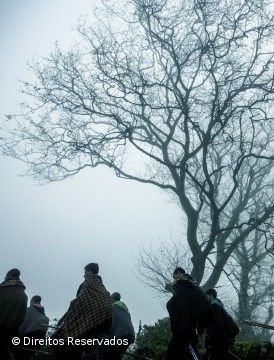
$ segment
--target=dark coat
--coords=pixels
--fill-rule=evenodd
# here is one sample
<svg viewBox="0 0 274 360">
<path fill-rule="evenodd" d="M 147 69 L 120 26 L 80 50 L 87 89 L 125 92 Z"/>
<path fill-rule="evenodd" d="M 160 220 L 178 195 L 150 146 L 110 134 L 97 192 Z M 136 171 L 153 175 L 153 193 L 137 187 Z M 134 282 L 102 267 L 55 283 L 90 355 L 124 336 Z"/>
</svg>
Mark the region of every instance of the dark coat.
<svg viewBox="0 0 274 360">
<path fill-rule="evenodd" d="M 111 327 L 110 334 L 113 338 L 114 335 L 116 338 L 126 338 L 129 340 L 129 344 L 134 342 L 135 335 L 133 326 L 131 321 L 131 317 L 129 312 L 125 305 L 120 300 L 112 305 L 113 312 L 112 313 L 112 322 Z"/>
<path fill-rule="evenodd" d="M 207 346 L 209 346 L 215 349 L 220 349 L 220 352 L 224 352 L 228 347 L 229 343 L 229 339 L 225 328 L 224 313 L 225 311 L 223 307 L 222 303 L 217 300 L 214 300 L 211 305 L 212 307 L 213 317 L 213 321 L 212 325 L 207 328 L 206 331 L 207 336 L 206 338 L 206 342 Z"/>
<path fill-rule="evenodd" d="M 171 329 L 172 332 L 180 342 L 190 342 L 195 336 L 195 329 L 197 328 L 204 329 L 212 320 L 211 307 L 209 302 L 200 288 L 188 281 L 180 280 L 176 284 L 172 298 L 167 302 L 167 309 L 169 313 Z"/>
<path fill-rule="evenodd" d="M 0 284 L 0 330 L 1 332 L 7 329 L 13 329 L 17 331 L 22 323 L 25 317 L 27 306 L 27 297 L 25 293 L 25 287 L 23 283 L 19 280 L 8 280 Z"/>
</svg>

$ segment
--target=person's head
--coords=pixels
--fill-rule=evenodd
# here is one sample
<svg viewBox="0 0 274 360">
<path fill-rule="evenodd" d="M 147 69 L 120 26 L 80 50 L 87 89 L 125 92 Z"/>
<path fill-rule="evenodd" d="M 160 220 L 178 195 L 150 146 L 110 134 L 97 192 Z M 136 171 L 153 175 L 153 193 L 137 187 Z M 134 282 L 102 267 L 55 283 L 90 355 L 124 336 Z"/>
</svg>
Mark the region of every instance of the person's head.
<svg viewBox="0 0 274 360">
<path fill-rule="evenodd" d="M 84 269 L 85 271 L 85 273 L 90 273 L 94 275 L 97 275 L 99 272 L 99 267 L 97 263 L 90 263 L 86 265 Z"/>
<path fill-rule="evenodd" d="M 180 267 L 178 267 L 174 270 L 173 274 L 173 278 L 174 278 L 178 275 L 185 275 L 186 273 L 184 269 Z"/>
<path fill-rule="evenodd" d="M 20 270 L 16 268 L 9 270 L 6 275 L 5 280 L 18 280 L 20 277 Z"/>
<path fill-rule="evenodd" d="M 113 302 L 120 301 L 121 297 L 121 296 L 118 292 L 114 292 L 111 296 L 112 303 Z"/>
<path fill-rule="evenodd" d="M 41 300 L 42 300 L 41 296 L 37 295 L 36 295 L 32 297 L 30 303 L 32 305 L 39 305 L 41 304 Z"/>
<path fill-rule="evenodd" d="M 208 290 L 207 290 L 205 294 L 208 300 L 211 302 L 215 299 L 217 298 L 217 291 L 214 289 L 210 289 Z"/>
</svg>

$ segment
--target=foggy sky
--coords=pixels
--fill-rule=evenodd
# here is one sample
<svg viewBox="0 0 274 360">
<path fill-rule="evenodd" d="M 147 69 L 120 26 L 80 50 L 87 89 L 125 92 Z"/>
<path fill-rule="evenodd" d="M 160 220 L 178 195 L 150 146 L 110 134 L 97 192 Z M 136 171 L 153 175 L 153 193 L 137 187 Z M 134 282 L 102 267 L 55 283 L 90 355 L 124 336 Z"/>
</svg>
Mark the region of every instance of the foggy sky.
<svg viewBox="0 0 274 360">
<path fill-rule="evenodd" d="M 83 279 L 83 267 L 90 262 L 98 262 L 104 283 L 110 292 L 119 291 L 130 309 L 135 326 L 140 319 L 144 323 L 152 323 L 159 318 L 167 315 L 165 308 L 150 289 L 144 287 L 134 276 L 134 258 L 137 254 L 140 244 L 157 244 L 158 238 L 168 239 L 171 231 L 174 236 L 179 236 L 182 229 L 182 221 L 179 209 L 171 203 L 166 193 L 154 187 L 116 178 L 109 169 L 103 168 L 86 170 L 78 175 L 61 182 L 40 186 L 30 178 L 17 176 L 26 169 L 25 164 L 10 158 L 0 156 L 1 175 L 0 198 L 0 217 L 1 221 L 0 234 L 1 243 L 0 254 L 0 279 L 10 268 L 17 267 L 22 271 L 21 279 L 26 285 L 29 298 L 37 294 L 41 295 L 48 315 L 51 319 L 62 315 L 75 295 L 77 288 Z M 65 46 L 73 44 L 75 36 L 72 30 L 79 16 L 88 12 L 91 6 L 91 0 L 0 0 L 0 47 L 1 51 L 0 64 L 0 115 L 2 121 L 5 114 L 16 113 L 21 99 L 19 78 L 31 80 L 32 76 L 27 70 L 26 62 L 34 56 L 45 55 L 53 48 L 56 40 Z"/>
</svg>

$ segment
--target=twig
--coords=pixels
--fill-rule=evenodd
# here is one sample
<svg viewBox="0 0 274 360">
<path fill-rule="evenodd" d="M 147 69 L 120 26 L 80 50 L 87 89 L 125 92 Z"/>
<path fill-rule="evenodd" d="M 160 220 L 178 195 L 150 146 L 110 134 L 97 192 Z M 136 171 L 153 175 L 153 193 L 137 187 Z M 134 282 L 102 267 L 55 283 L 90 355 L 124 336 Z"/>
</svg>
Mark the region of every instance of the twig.
<svg viewBox="0 0 274 360">
<path fill-rule="evenodd" d="M 274 330 L 274 326 L 270 325 L 264 324 L 257 322 L 246 320 L 244 320 L 243 323 L 251 326 L 255 326 L 267 329 Z"/>
</svg>

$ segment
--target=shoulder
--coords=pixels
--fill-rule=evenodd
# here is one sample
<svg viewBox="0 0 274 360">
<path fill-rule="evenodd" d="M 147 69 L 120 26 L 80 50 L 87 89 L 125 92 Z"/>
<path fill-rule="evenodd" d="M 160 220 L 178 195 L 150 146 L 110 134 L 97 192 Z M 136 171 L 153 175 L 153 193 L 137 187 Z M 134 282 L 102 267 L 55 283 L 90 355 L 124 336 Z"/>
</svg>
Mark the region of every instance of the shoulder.
<svg viewBox="0 0 274 360">
<path fill-rule="evenodd" d="M 214 315 L 215 313 L 216 317 L 217 315 L 219 316 L 223 316 L 225 311 L 221 306 L 215 303 L 214 303 L 210 305 L 212 306 L 211 307 Z"/>
<path fill-rule="evenodd" d="M 118 305 L 114 303 L 115 304 L 112 304 L 113 313 L 114 312 L 122 314 L 129 314 L 129 312 L 125 309 Z"/>
<path fill-rule="evenodd" d="M 27 302 L 28 298 L 26 294 L 24 289 L 22 288 L 18 288 L 16 294 L 17 292 L 18 297 L 20 297 L 22 301 Z"/>
<path fill-rule="evenodd" d="M 212 307 L 216 308 L 217 309 L 221 309 L 219 310 L 225 311 L 224 307 L 222 303 L 219 299 L 214 299 L 211 303 Z"/>
<path fill-rule="evenodd" d="M 188 298 L 195 294 L 195 293 L 200 292 L 199 288 L 195 285 L 192 284 L 186 281 L 180 281 L 180 283 L 178 283 L 174 290 L 174 298 L 177 299 Z"/>
</svg>

